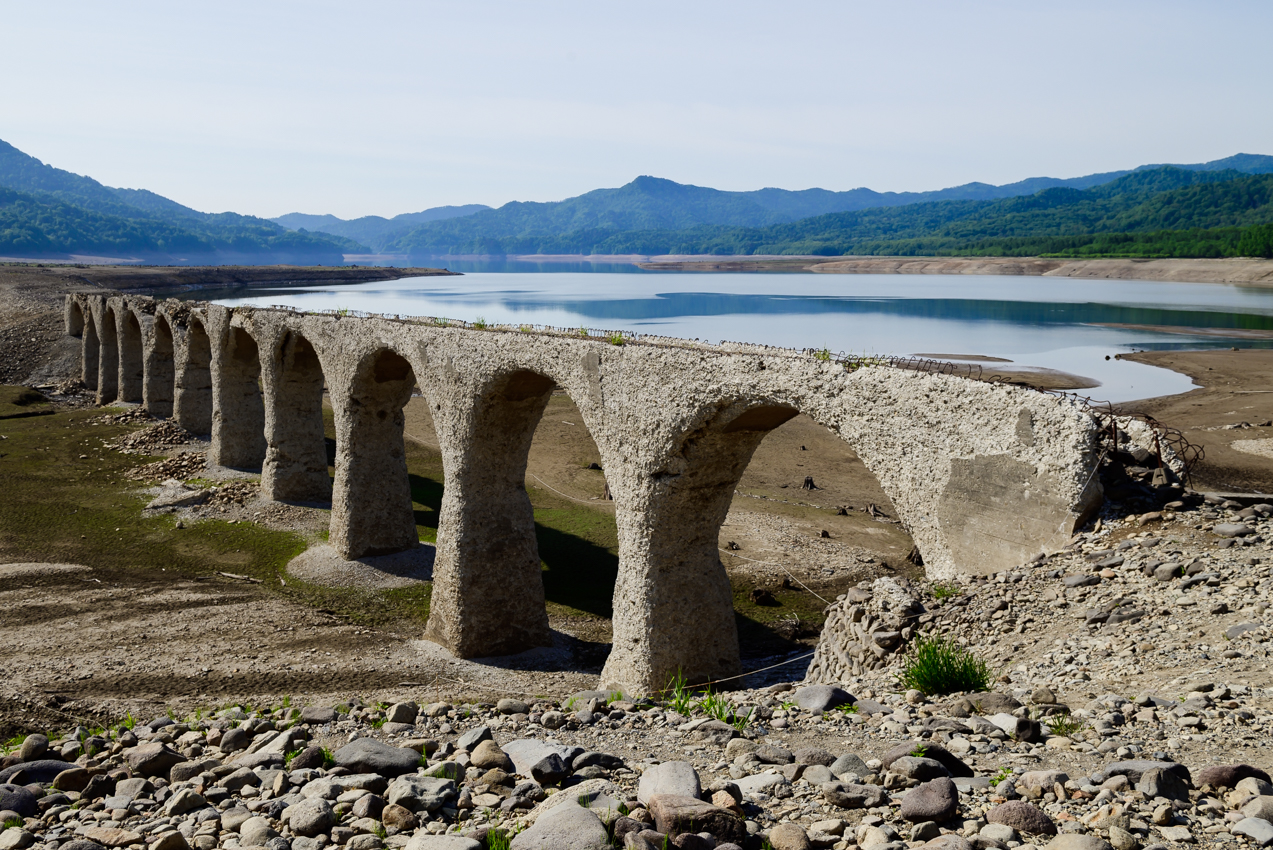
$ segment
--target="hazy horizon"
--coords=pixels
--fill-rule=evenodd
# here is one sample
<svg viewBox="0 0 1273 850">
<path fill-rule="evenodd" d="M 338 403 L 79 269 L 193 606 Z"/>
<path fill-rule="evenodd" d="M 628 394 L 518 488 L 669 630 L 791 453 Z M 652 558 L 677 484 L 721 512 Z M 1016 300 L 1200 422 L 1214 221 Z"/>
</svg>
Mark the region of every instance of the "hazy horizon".
<svg viewBox="0 0 1273 850">
<path fill-rule="evenodd" d="M 145 1 L 106 5 L 74 1 L 14 7 L 6 14 L 7 44 L 0 65 L 11 80 L 0 137 L 45 162 L 120 187 L 149 189 L 197 209 L 274 217 L 292 212 L 388 218 L 437 206 L 559 200 L 647 175 L 718 189 L 934 190 L 976 181 L 999 185 L 1037 176 L 1070 177 L 1163 162 L 1198 163 L 1242 152 L 1266 153 L 1273 126 L 1262 56 L 1273 7 L 1253 0 L 1204 7 L 1178 2 L 1077 3 L 1048 7 L 989 2 L 957 7 L 931 2 L 889 4 L 806 2 L 775 8 L 763 3 L 643 4 L 639 7 L 606 7 L 574 2 L 549 5 L 375 2 L 353 7 L 333 2 L 224 3 L 200 8 Z"/>
</svg>

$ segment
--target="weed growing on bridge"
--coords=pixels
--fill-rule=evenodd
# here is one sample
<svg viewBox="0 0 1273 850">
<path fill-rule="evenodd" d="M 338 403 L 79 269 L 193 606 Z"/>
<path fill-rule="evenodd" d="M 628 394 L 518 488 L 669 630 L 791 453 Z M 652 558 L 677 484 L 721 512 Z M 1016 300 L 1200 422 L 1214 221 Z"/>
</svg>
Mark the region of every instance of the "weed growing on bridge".
<svg viewBox="0 0 1273 850">
<path fill-rule="evenodd" d="M 813 356 L 818 360 L 826 362 L 830 361 L 831 357 L 829 349 L 825 348 L 820 350 L 815 351 Z"/>
<path fill-rule="evenodd" d="M 926 695 L 947 694 L 964 691 L 984 691 L 988 689 L 993 677 L 985 660 L 947 637 L 940 635 L 925 635 L 916 640 L 899 676 L 899 682 L 903 688 L 915 689 Z"/>
<path fill-rule="evenodd" d="M 472 324 L 472 327 L 479 330 L 483 330 L 487 328 L 488 324 L 485 318 L 478 315 Z"/>
<path fill-rule="evenodd" d="M 625 339 L 621 333 L 612 333 L 607 336 L 607 341 L 612 345 L 617 346 L 621 346 L 625 343 Z"/>
</svg>

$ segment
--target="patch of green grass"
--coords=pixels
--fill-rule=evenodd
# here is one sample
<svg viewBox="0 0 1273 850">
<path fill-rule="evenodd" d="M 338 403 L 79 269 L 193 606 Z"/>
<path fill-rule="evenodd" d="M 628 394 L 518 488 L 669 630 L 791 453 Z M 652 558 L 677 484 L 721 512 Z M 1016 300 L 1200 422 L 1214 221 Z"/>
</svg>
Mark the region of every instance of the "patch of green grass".
<svg viewBox="0 0 1273 850">
<path fill-rule="evenodd" d="M 335 766 L 334 754 L 328 747 L 321 748 L 323 760 L 323 766 L 325 769 L 329 769 Z"/>
<path fill-rule="evenodd" d="M 1067 712 L 1049 715 L 1044 722 L 1052 736 L 1071 737 L 1086 728 L 1086 724 L 1074 718 Z"/>
<path fill-rule="evenodd" d="M 921 745 L 914 748 L 908 755 L 917 758 L 924 758 L 927 754 L 927 748 Z"/>
<path fill-rule="evenodd" d="M 27 387 L 17 386 L 0 386 L 0 419 L 12 417 L 25 417 L 46 410 L 49 403 L 46 397 L 38 391 Z"/>
<path fill-rule="evenodd" d="M 931 591 L 934 597 L 939 600 L 956 597 L 962 595 L 962 590 L 957 584 L 953 583 L 938 582 L 932 585 Z"/>
<path fill-rule="evenodd" d="M 516 834 L 497 827 L 488 831 L 486 838 L 486 846 L 487 850 L 510 850 L 512 839 Z"/>
<path fill-rule="evenodd" d="M 899 678 L 900 685 L 904 688 L 917 690 L 926 695 L 941 695 L 964 691 L 985 691 L 990 687 L 993 677 L 986 661 L 974 653 L 962 647 L 953 640 L 940 635 L 925 635 L 916 640 L 904 662 Z"/>
<path fill-rule="evenodd" d="M 989 783 L 991 787 L 995 787 L 1013 774 L 1013 769 L 1009 767 L 1005 766 L 1000 768 L 994 777 L 990 778 Z"/>
<path fill-rule="evenodd" d="M 472 324 L 472 327 L 476 329 L 483 330 L 487 328 L 488 324 L 484 317 L 478 316 Z"/>
<path fill-rule="evenodd" d="M 713 693 L 709 685 L 701 697 L 693 703 L 694 707 L 715 720 L 724 721 L 730 716 L 732 705 L 728 700 L 718 693 Z"/>
<path fill-rule="evenodd" d="M 2 826 L 0 826 L 0 830 L 12 828 L 22 828 L 25 822 L 19 817 L 10 817 L 4 821 Z"/>
<path fill-rule="evenodd" d="M 675 712 L 684 716 L 689 716 L 693 704 L 691 691 L 687 686 L 687 681 L 682 671 L 678 668 L 677 674 L 672 678 L 663 693 L 666 704 Z"/>
</svg>

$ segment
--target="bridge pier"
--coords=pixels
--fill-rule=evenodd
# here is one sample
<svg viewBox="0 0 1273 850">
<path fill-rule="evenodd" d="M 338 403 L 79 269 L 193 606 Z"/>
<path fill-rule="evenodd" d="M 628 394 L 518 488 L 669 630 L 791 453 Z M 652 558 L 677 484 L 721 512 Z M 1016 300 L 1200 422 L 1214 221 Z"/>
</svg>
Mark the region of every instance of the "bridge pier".
<svg viewBox="0 0 1273 850">
<path fill-rule="evenodd" d="M 329 502 L 332 496 L 332 481 L 329 475 L 323 413 L 324 373 L 316 351 L 303 335 L 285 331 L 280 339 L 267 346 L 271 352 L 263 377 L 267 449 L 262 470 L 261 491 L 265 498 L 280 501 L 305 502 Z"/>
<path fill-rule="evenodd" d="M 143 404 L 152 415 L 161 418 L 167 418 L 173 416 L 173 403 L 175 384 L 174 357 L 174 339 L 169 320 L 161 313 L 157 313 L 150 324 L 149 344 L 144 351 L 144 371 Z"/>
<path fill-rule="evenodd" d="M 108 303 L 98 318 L 99 326 L 99 349 L 97 391 L 96 400 L 100 406 L 115 402 L 118 397 L 120 366 L 116 312 Z"/>
<path fill-rule="evenodd" d="M 139 403 L 144 401 L 143 389 L 144 385 L 144 361 L 142 331 L 139 321 L 134 311 L 121 300 L 118 307 L 118 367 L 119 371 L 118 386 L 118 397 L 121 401 Z"/>
<path fill-rule="evenodd" d="M 499 376 L 485 388 L 464 386 L 458 393 L 453 386 L 434 418 L 446 469 L 446 481 L 439 521 L 433 588 L 425 637 L 466 658 L 508 655 L 551 643 L 533 511 L 525 486 L 526 466 L 531 440 L 556 383 L 549 378 L 526 369 Z"/>
<path fill-rule="evenodd" d="M 203 321 L 194 315 L 187 315 L 185 332 L 177 338 L 174 361 L 175 371 L 173 415 L 179 425 L 194 434 L 206 435 L 211 433 L 213 400 L 211 365 L 211 343 Z"/>
<path fill-rule="evenodd" d="M 329 542 L 343 558 L 353 559 L 407 550 L 419 545 L 405 456 L 403 407 L 409 400 L 416 382 L 411 364 L 396 352 L 382 347 L 363 356 L 349 385 L 336 375 L 329 376 L 337 443 L 336 474 L 332 497 L 332 513 Z"/>
<path fill-rule="evenodd" d="M 215 331 L 212 335 L 212 375 L 213 405 L 211 446 L 209 452 L 209 464 L 241 469 L 259 469 L 264 461 L 266 450 L 264 405 L 260 384 L 261 365 L 258 346 L 252 335 L 243 327 L 228 325 L 228 311 L 220 311 L 224 315 L 213 322 Z"/>
</svg>

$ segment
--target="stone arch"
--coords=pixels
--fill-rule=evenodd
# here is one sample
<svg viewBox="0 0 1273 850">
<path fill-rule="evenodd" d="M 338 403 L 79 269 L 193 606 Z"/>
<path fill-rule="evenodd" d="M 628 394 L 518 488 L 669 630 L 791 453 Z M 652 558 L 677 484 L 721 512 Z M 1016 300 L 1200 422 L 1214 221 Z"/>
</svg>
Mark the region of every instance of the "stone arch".
<svg viewBox="0 0 1273 850">
<path fill-rule="evenodd" d="M 152 343 L 145 352 L 144 371 L 143 402 L 148 411 L 156 417 L 167 418 L 173 415 L 175 384 L 174 339 L 171 323 L 163 313 L 157 313 L 154 318 L 152 328 Z"/>
<path fill-rule="evenodd" d="M 322 403 L 325 381 L 321 360 L 313 345 L 300 333 L 286 331 L 273 350 L 272 381 L 266 425 L 267 448 L 262 474 L 262 494 L 267 498 L 281 501 L 328 502 L 332 495 L 332 483 L 328 470 Z"/>
<path fill-rule="evenodd" d="M 66 334 L 74 338 L 82 338 L 86 322 L 83 308 L 79 301 L 72 298 L 67 301 L 65 318 Z"/>
<path fill-rule="evenodd" d="M 82 335 L 81 358 L 81 379 L 86 387 L 91 390 L 97 390 L 99 379 L 100 342 L 96 324 L 90 311 L 85 320 Z"/>
<path fill-rule="evenodd" d="M 719 531 L 732 501 L 734 490 L 756 448 L 770 431 L 799 414 L 798 408 L 785 402 L 723 402 L 703 426 L 682 436 L 674 456 L 647 481 L 648 504 L 640 520 L 643 530 L 632 537 L 633 549 L 623 561 L 615 594 L 614 648 L 602 674 L 603 682 L 659 688 L 679 672 L 691 681 L 709 681 L 739 674 L 741 665 L 731 586 L 718 551 Z"/>
<path fill-rule="evenodd" d="M 119 342 L 119 397 L 120 401 L 141 403 L 144 399 L 144 365 L 145 361 L 142 329 L 136 312 L 126 307 L 121 307 L 120 315 Z"/>
<path fill-rule="evenodd" d="M 350 389 L 340 398 L 333 398 L 337 448 L 335 481 L 333 486 L 330 543 L 343 558 L 351 559 L 406 550 L 419 545 L 405 457 L 403 409 L 417 384 L 412 363 L 389 347 L 379 347 L 363 356 L 357 366 Z"/>
<path fill-rule="evenodd" d="M 261 364 L 258 344 L 252 334 L 242 327 L 231 326 L 226 331 L 225 343 L 220 356 L 214 364 L 212 434 L 209 458 L 211 463 L 227 467 L 253 470 L 261 468 L 266 454 L 264 401 L 260 384 Z"/>
<path fill-rule="evenodd" d="M 211 342 L 202 319 L 192 315 L 188 319 L 187 327 L 182 344 L 177 352 L 174 398 L 174 418 L 181 427 L 195 434 L 203 435 L 211 433 L 213 400 L 211 370 Z"/>
<path fill-rule="evenodd" d="M 116 313 L 113 307 L 106 305 L 101 314 L 99 342 L 99 368 L 97 386 L 97 404 L 108 404 L 115 401 L 119 394 L 119 384 L 120 364 Z"/>
<path fill-rule="evenodd" d="M 524 483 L 531 440 L 557 382 L 540 372 L 518 367 L 496 375 L 477 390 L 470 402 L 469 431 L 453 443 L 439 520 L 438 545 L 430 612 L 424 636 L 462 657 L 481 657 L 511 654 L 551 643 L 533 511 Z"/>
</svg>

